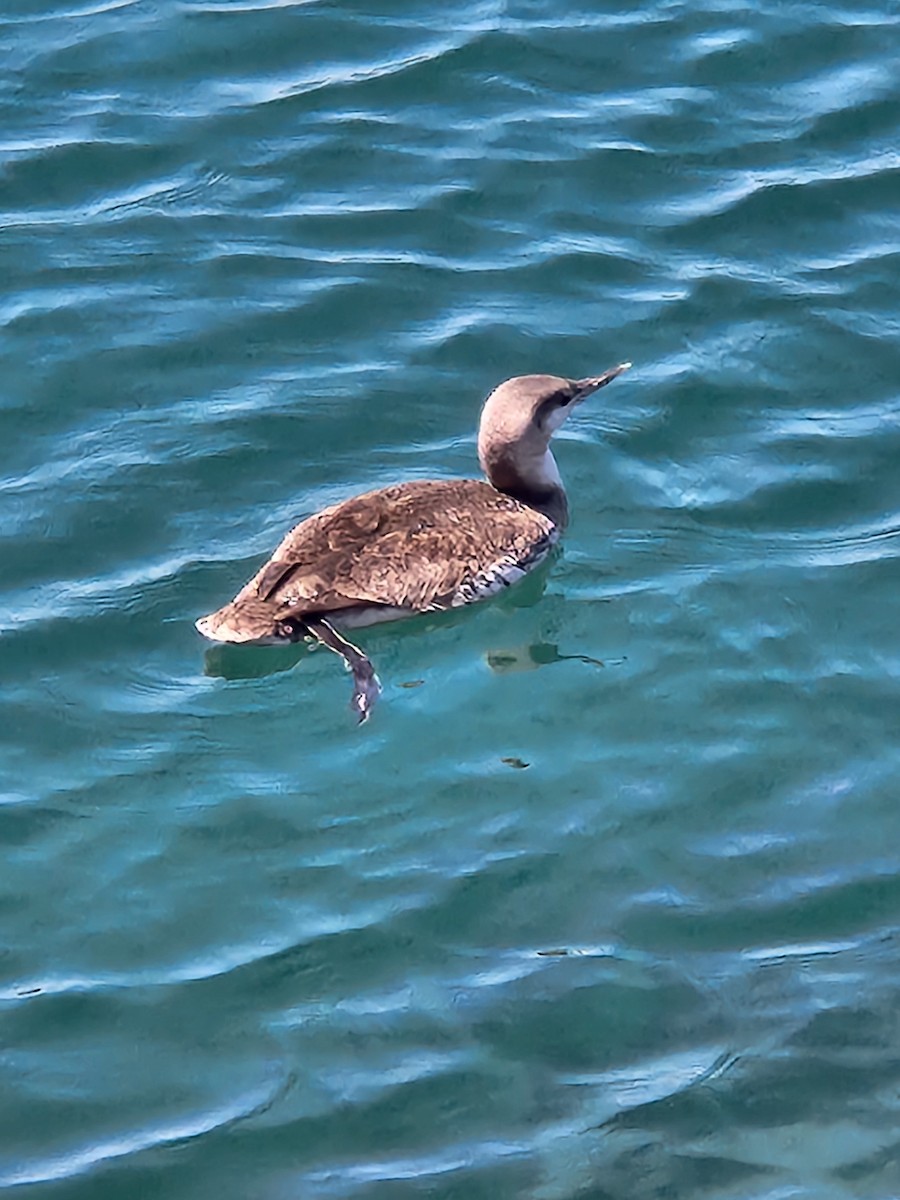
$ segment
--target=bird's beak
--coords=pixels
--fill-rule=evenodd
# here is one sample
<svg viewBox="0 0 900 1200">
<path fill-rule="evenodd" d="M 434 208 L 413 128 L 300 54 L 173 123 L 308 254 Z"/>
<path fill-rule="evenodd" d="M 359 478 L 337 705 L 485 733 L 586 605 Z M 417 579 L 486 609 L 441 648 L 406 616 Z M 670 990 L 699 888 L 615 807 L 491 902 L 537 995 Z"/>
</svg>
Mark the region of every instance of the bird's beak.
<svg viewBox="0 0 900 1200">
<path fill-rule="evenodd" d="M 576 390 L 574 400 L 577 404 L 581 402 L 594 392 L 610 383 L 621 374 L 630 368 L 632 364 L 628 361 L 608 370 L 599 376 L 572 381 Z"/>
</svg>

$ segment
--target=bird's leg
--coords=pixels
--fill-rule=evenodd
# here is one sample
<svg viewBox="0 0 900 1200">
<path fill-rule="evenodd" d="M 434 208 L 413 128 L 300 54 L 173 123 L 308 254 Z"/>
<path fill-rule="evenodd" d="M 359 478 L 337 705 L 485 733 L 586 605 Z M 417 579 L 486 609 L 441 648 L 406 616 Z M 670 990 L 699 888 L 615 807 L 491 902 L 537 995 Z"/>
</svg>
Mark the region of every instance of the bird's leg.
<svg viewBox="0 0 900 1200">
<path fill-rule="evenodd" d="M 350 707 L 357 714 L 359 723 L 366 721 L 381 691 L 381 686 L 371 662 L 360 649 L 341 636 L 326 619 L 304 616 L 303 623 L 311 635 L 328 648 L 342 657 L 352 674 L 354 687 Z"/>
</svg>

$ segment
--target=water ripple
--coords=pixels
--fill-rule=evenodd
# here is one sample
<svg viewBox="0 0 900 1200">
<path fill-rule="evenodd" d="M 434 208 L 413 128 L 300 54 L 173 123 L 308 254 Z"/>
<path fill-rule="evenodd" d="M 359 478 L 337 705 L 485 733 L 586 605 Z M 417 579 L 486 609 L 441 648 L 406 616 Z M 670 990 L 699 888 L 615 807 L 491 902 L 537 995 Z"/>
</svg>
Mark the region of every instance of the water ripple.
<svg viewBox="0 0 900 1200">
<path fill-rule="evenodd" d="M 445 6 L 330 6 L 315 0 L 183 0 L 171 5 L 16 0 L 0 20 L 10 69 L 0 86 L 4 269 L 0 470 L 4 546 L 0 933 L 4 1038 L 0 1185 L 51 1183 L 73 1194 L 393 1195 L 571 1197 L 896 1194 L 897 1001 L 896 698 L 900 650 L 893 617 L 900 528 L 896 192 L 896 16 L 872 5 L 653 3 L 631 10 L 456 0 Z M 527 370 L 585 374 L 628 357 L 636 371 L 578 414 L 556 445 L 574 511 L 564 551 L 533 590 L 454 618 L 364 634 L 386 688 L 375 718 L 361 731 L 349 720 L 341 665 L 323 653 L 204 652 L 190 622 L 238 588 L 298 516 L 394 478 L 473 475 L 478 404 L 498 379 Z"/>
<path fill-rule="evenodd" d="M 240 1097 L 204 1112 L 187 1116 L 174 1123 L 132 1130 L 107 1140 L 70 1150 L 57 1156 L 6 1169 L 0 1163 L 0 1186 L 8 1187 L 60 1180 L 83 1174 L 108 1161 L 129 1157 L 151 1148 L 189 1141 L 203 1136 L 217 1129 L 226 1128 L 262 1109 L 269 1103 L 273 1094 L 270 1086 L 245 1093 Z"/>
</svg>

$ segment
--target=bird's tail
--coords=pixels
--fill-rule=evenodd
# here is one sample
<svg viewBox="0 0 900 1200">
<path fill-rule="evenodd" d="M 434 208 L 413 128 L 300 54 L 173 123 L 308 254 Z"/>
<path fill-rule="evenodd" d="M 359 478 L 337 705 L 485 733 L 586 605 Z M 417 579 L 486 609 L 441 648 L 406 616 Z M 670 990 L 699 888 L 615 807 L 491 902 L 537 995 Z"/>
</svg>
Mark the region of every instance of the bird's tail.
<svg viewBox="0 0 900 1200">
<path fill-rule="evenodd" d="M 238 606 L 231 602 L 218 610 L 198 619 L 195 623 L 198 632 L 211 641 L 232 644 L 282 644 L 296 639 L 293 628 L 274 612 L 272 606 L 263 602 L 249 603 L 245 602 Z"/>
</svg>

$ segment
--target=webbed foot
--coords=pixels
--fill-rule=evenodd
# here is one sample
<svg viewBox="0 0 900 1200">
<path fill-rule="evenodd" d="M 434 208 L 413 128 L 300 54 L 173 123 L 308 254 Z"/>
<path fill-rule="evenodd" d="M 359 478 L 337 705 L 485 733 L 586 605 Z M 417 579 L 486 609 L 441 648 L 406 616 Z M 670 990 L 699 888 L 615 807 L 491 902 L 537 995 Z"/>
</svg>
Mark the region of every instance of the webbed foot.
<svg viewBox="0 0 900 1200">
<path fill-rule="evenodd" d="M 350 704 L 351 710 L 357 714 L 358 723 L 362 724 L 367 720 L 376 701 L 382 690 L 379 680 L 369 659 L 361 650 L 339 634 L 329 622 L 322 618 L 304 617 L 304 624 L 309 633 L 329 649 L 342 657 L 353 678 L 353 692 Z"/>
<path fill-rule="evenodd" d="M 369 659 L 360 652 L 360 659 L 347 663 L 352 672 L 354 688 L 350 704 L 351 710 L 357 714 L 358 723 L 362 724 L 369 718 L 371 710 L 382 691 L 380 682 Z"/>
</svg>

